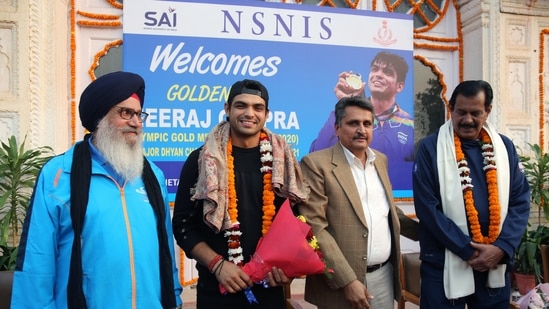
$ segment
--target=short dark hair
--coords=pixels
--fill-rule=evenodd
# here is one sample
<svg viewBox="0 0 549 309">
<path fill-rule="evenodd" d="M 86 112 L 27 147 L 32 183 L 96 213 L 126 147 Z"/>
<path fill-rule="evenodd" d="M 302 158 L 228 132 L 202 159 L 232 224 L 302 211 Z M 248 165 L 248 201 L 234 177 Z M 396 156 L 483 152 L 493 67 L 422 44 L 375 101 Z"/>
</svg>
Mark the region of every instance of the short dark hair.
<svg viewBox="0 0 549 309">
<path fill-rule="evenodd" d="M 341 126 L 342 119 L 346 116 L 345 109 L 350 106 L 355 106 L 365 110 L 371 111 L 373 119 L 374 109 L 373 105 L 369 99 L 363 97 L 357 96 L 351 96 L 349 97 L 344 97 L 339 100 L 335 105 L 335 125 Z"/>
<path fill-rule="evenodd" d="M 460 83 L 454 90 L 449 101 L 450 107 L 452 111 L 455 106 L 457 96 L 460 94 L 468 98 L 475 96 L 480 92 L 483 91 L 485 95 L 485 101 L 484 103 L 486 111 L 492 103 L 493 97 L 493 92 L 492 88 L 489 83 L 483 80 L 468 80 Z"/>
<path fill-rule="evenodd" d="M 265 86 L 260 82 L 256 80 L 245 79 L 240 81 L 235 82 L 231 87 L 227 101 L 229 108 L 233 102 L 234 97 L 240 94 L 244 93 L 258 95 L 264 99 L 267 110 L 268 110 L 268 105 L 269 97 L 268 92 Z"/>
<path fill-rule="evenodd" d="M 397 82 L 404 82 L 408 71 L 408 64 L 404 58 L 396 54 L 385 51 L 381 51 L 375 56 L 370 65 L 372 66 L 376 63 L 380 63 L 385 64 L 396 72 L 397 76 Z"/>
</svg>

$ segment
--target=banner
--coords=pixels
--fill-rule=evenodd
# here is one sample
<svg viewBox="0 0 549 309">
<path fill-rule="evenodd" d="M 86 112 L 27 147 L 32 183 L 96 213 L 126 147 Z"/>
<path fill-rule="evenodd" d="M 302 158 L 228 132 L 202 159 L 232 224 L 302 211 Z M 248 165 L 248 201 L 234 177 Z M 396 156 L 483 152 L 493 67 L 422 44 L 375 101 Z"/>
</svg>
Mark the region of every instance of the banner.
<svg viewBox="0 0 549 309">
<path fill-rule="evenodd" d="M 404 58 L 409 68 L 403 87 L 396 97 L 399 107 L 413 116 L 413 22 L 412 15 L 256 1 L 150 1 L 128 1 L 124 3 L 123 54 L 123 69 L 140 74 L 146 80 L 146 97 L 144 111 L 151 114 L 144 125 L 144 153 L 164 170 L 172 200 L 177 189 L 181 167 L 190 153 L 202 145 L 207 134 L 216 124 L 225 119 L 224 107 L 231 85 L 240 79 L 256 79 L 263 83 L 269 91 L 269 114 L 266 126 L 286 139 L 299 160 L 308 153 L 324 126 L 333 127 L 330 115 L 337 100 L 334 91 L 340 73 L 352 71 L 355 75 L 353 82 L 367 82 L 372 60 L 382 50 Z M 412 197 L 411 161 L 403 168 L 389 160 L 395 197 Z M 397 143 L 413 140 L 413 136 L 399 132 Z M 371 96 L 367 85 L 365 95 Z"/>
</svg>

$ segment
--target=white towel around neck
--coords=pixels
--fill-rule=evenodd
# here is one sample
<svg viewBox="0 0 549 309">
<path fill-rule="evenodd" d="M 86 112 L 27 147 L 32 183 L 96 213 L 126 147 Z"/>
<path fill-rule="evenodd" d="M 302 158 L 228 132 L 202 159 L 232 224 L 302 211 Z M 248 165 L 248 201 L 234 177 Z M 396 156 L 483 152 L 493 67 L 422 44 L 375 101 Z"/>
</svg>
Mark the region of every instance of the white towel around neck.
<svg viewBox="0 0 549 309">
<path fill-rule="evenodd" d="M 445 215 L 455 223 L 463 233 L 469 235 L 464 201 L 456 159 L 452 121 L 448 120 L 440 129 L 437 141 L 437 157 L 438 175 L 440 184 L 440 192 L 442 200 L 442 208 Z M 444 278 L 444 286 L 445 294 L 448 299 L 455 299 L 475 293 L 473 270 L 468 263 L 446 248 L 445 253 Z M 506 217 L 508 209 L 509 186 L 510 182 L 508 156 L 506 148 L 497 131 L 487 122 L 484 127 L 492 141 L 497 171 L 498 191 L 501 212 L 500 229 Z M 505 283 L 505 275 L 506 265 L 499 265 L 496 269 L 490 270 L 487 285 L 492 288 L 504 287 Z"/>
</svg>

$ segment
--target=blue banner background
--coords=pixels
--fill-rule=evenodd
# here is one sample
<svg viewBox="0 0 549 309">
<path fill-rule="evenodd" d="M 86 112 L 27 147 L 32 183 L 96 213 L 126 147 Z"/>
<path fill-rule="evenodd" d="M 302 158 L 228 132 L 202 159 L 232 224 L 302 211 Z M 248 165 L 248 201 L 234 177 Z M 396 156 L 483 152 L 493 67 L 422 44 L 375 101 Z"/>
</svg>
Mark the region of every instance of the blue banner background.
<svg viewBox="0 0 549 309">
<path fill-rule="evenodd" d="M 165 171 L 172 200 L 176 191 L 180 170 L 189 153 L 202 145 L 204 136 L 224 117 L 222 111 L 230 86 L 236 81 L 246 78 L 259 80 L 267 87 L 270 97 L 269 106 L 272 116 L 286 118 L 280 122 L 269 121 L 266 125 L 269 129 L 286 137 L 289 144 L 293 147 L 298 160 L 308 153 L 309 147 L 328 117 L 337 100 L 334 94 L 334 87 L 341 71 L 351 71 L 362 74 L 363 82 L 367 80 L 371 60 L 380 51 L 385 49 L 315 44 L 231 39 L 165 35 L 161 32 L 157 35 L 124 33 L 123 69 L 143 75 L 146 83 L 145 111 L 152 114 L 144 125 L 146 135 L 144 145 L 146 155 Z M 282 60 L 275 75 L 269 77 L 244 74 L 215 75 L 211 72 L 204 74 L 195 72 L 175 73 L 172 67 L 163 71 L 160 66 L 152 72 L 150 66 L 156 46 L 172 44 L 172 52 L 181 43 L 185 43 L 179 54 L 186 52 L 193 56 L 203 46 L 202 54 L 248 55 L 252 57 L 278 57 Z M 189 100 L 169 100 L 169 89 L 174 85 L 196 87 L 195 98 L 201 86 L 211 89 L 217 85 L 222 92 L 210 99 L 198 102 Z M 413 111 L 413 50 L 390 50 L 408 60 L 409 69 L 404 89 L 397 97 L 397 101 L 405 111 Z M 389 20 L 389 14 L 367 11 L 337 9 L 303 5 L 298 8 L 319 11 L 359 14 L 367 16 L 385 16 Z M 186 115 L 182 118 L 186 126 L 175 125 L 170 121 L 160 120 L 159 109 L 166 109 L 169 115 L 176 110 L 182 110 Z M 394 190 L 395 197 L 412 197 L 411 182 L 407 190 Z M 254 1 L 253 5 L 288 8 L 287 4 L 277 4 Z M 411 18 L 411 16 L 402 14 L 390 14 L 390 18 Z M 359 29 L 349 29 L 349 35 L 356 33 Z M 196 117 L 189 119 L 189 115 L 194 109 Z M 201 122 L 207 122 L 209 110 L 209 122 L 205 125 L 195 125 Z M 231 5 L 240 3 L 236 0 Z M 242 2 L 248 5 L 252 2 Z"/>
</svg>

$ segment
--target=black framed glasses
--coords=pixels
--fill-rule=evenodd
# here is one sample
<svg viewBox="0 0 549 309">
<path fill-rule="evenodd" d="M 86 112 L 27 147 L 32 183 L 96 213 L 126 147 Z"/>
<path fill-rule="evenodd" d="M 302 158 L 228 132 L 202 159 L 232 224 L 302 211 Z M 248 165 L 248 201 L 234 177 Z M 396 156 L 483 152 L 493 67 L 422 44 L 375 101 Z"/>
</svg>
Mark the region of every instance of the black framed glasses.
<svg viewBox="0 0 549 309">
<path fill-rule="evenodd" d="M 130 120 L 135 116 L 133 115 L 137 115 L 139 121 L 142 122 L 146 121 L 146 120 L 149 115 L 148 113 L 140 111 L 139 112 L 134 110 L 134 109 L 123 107 L 118 107 L 118 112 L 121 118 L 126 120 Z"/>
</svg>

